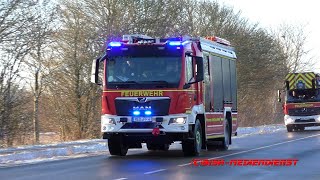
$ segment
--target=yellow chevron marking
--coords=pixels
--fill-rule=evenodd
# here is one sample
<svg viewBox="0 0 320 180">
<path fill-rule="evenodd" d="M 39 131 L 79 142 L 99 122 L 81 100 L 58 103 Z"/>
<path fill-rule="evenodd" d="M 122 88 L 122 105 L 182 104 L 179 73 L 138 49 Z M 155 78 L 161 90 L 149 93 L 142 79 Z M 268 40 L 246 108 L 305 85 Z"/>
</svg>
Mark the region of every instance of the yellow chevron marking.
<svg viewBox="0 0 320 180">
<path fill-rule="evenodd" d="M 286 81 L 289 81 L 289 88 L 292 89 L 296 89 L 296 84 L 300 81 L 302 81 L 308 89 L 312 88 L 312 82 L 315 77 L 315 74 L 313 73 L 293 73 L 286 75 Z"/>
</svg>

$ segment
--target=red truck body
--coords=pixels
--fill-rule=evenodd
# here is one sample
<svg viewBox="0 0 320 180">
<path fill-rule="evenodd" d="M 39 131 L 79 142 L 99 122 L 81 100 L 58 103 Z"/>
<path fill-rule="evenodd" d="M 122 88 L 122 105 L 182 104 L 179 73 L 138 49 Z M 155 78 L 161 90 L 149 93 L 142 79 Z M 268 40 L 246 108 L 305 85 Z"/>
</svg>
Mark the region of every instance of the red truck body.
<svg viewBox="0 0 320 180">
<path fill-rule="evenodd" d="M 146 143 L 149 150 L 161 149 L 166 151 L 174 141 L 181 141 L 184 154 L 198 155 L 201 149 L 205 149 L 213 144 L 218 143 L 217 147 L 227 149 L 231 141 L 231 136 L 236 134 L 237 126 L 237 92 L 236 69 L 236 56 L 234 50 L 227 41 L 217 37 L 201 38 L 180 37 L 176 38 L 157 39 L 142 35 L 124 35 L 122 42 L 110 42 L 105 55 L 93 62 L 93 69 L 92 82 L 97 83 L 99 62 L 104 62 L 103 75 L 102 114 L 101 127 L 104 139 L 108 139 L 109 150 L 112 155 L 126 155 L 128 148 L 140 148 L 142 143 Z M 169 70 L 174 67 L 175 72 L 170 75 Z"/>
</svg>

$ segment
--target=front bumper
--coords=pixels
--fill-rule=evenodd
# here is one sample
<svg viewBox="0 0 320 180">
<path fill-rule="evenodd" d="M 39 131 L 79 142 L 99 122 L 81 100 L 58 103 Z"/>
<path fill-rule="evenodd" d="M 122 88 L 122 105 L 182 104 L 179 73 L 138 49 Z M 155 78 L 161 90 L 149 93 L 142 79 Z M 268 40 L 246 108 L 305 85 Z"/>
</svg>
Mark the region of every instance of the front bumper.
<svg viewBox="0 0 320 180">
<path fill-rule="evenodd" d="M 189 115 L 183 114 L 177 114 L 173 115 L 167 116 L 162 116 L 152 117 L 152 122 L 144 123 L 137 123 L 133 122 L 133 118 L 130 116 L 122 116 L 106 115 L 102 115 L 101 120 L 101 132 L 106 133 L 144 133 L 148 134 L 152 132 L 154 128 L 159 127 L 160 132 L 163 133 L 185 133 L 189 131 L 189 121 L 190 117 L 187 116 Z M 181 117 L 186 119 L 185 123 L 179 124 L 169 124 L 171 118 L 179 118 L 177 117 Z M 160 118 L 159 117 L 163 118 L 163 122 L 156 122 L 156 118 Z M 127 118 L 127 122 L 120 122 L 120 118 Z M 114 120 L 111 124 L 108 120 L 105 119 L 110 119 L 110 118 Z"/>
<path fill-rule="evenodd" d="M 285 125 L 309 125 L 311 126 L 316 125 L 320 125 L 320 115 L 308 116 L 293 116 L 285 115 L 284 118 Z"/>
</svg>

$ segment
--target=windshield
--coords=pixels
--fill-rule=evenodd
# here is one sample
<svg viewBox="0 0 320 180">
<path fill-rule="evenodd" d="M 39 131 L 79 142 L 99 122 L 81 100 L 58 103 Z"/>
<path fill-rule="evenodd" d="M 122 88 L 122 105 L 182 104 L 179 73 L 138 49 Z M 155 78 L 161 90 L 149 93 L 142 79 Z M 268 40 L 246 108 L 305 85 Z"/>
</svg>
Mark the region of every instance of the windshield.
<svg viewBox="0 0 320 180">
<path fill-rule="evenodd" d="M 319 89 L 305 89 L 303 90 L 293 90 L 287 91 L 287 102 L 291 102 L 295 103 L 302 102 L 313 102 L 320 101 L 320 93 Z"/>
<path fill-rule="evenodd" d="M 180 82 L 181 66 L 181 57 L 115 57 L 107 59 L 107 71 L 106 75 L 107 83 L 107 87 L 112 89 L 117 88 L 166 88 L 164 87 L 174 88 L 178 87 Z"/>
</svg>

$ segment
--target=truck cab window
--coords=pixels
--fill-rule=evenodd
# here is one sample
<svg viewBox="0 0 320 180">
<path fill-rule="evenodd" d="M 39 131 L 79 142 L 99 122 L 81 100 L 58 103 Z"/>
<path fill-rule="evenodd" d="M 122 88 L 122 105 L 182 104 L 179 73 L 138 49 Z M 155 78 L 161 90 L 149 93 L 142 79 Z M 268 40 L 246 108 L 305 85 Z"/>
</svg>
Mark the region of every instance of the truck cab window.
<svg viewBox="0 0 320 180">
<path fill-rule="evenodd" d="M 186 82 L 192 81 L 191 80 L 193 77 L 193 70 L 192 61 L 192 57 L 188 56 L 186 56 Z"/>
</svg>

